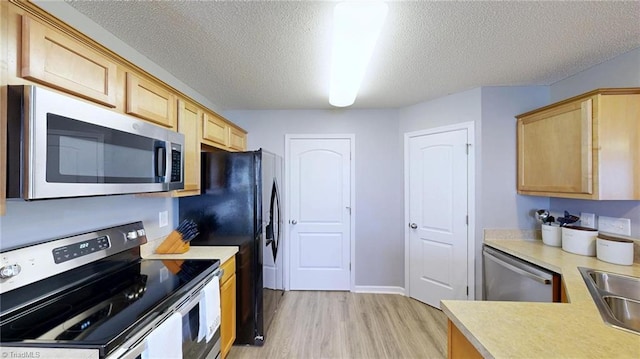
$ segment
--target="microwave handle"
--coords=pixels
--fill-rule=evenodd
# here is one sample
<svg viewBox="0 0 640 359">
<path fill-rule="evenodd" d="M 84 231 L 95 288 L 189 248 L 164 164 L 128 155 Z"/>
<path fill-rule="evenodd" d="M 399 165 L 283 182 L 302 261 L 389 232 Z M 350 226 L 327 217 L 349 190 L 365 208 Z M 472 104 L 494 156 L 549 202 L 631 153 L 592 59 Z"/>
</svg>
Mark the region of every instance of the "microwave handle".
<svg viewBox="0 0 640 359">
<path fill-rule="evenodd" d="M 165 147 L 156 147 L 155 152 L 155 157 L 156 155 L 155 161 L 156 165 L 155 167 L 156 177 L 164 178 L 166 176 L 167 160 L 166 158 L 167 156 Z"/>
</svg>

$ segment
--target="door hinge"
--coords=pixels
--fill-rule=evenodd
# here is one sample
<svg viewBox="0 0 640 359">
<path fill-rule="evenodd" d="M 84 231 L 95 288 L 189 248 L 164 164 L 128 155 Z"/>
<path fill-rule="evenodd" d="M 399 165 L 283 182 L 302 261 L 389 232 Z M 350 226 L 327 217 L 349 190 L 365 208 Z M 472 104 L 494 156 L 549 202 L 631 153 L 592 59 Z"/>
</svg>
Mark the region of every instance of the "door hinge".
<svg viewBox="0 0 640 359">
<path fill-rule="evenodd" d="M 351 263 L 349 263 L 349 271 L 351 271 Z"/>
<path fill-rule="evenodd" d="M 466 290 L 466 295 L 469 296 L 469 288 L 467 285 Z"/>
<path fill-rule="evenodd" d="M 466 154 L 468 155 L 470 152 L 470 148 L 471 144 L 469 143 L 467 143 L 466 146 Z"/>
<path fill-rule="evenodd" d="M 469 223 L 469 217 L 470 216 L 466 215 L 466 225 L 470 224 Z"/>
</svg>

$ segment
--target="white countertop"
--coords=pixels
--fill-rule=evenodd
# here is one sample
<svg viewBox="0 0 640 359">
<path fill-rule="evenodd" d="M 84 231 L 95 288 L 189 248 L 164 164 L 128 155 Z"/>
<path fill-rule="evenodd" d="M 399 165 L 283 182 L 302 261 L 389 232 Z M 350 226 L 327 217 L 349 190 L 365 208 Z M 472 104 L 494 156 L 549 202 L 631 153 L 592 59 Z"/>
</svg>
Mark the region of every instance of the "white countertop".
<svg viewBox="0 0 640 359">
<path fill-rule="evenodd" d="M 219 259 L 221 264 L 224 263 L 238 252 L 238 246 L 191 246 L 189 250 L 182 254 L 167 254 L 147 253 L 143 253 L 142 257 L 146 259 L 160 259 L 175 260 L 198 259 Z"/>
</svg>

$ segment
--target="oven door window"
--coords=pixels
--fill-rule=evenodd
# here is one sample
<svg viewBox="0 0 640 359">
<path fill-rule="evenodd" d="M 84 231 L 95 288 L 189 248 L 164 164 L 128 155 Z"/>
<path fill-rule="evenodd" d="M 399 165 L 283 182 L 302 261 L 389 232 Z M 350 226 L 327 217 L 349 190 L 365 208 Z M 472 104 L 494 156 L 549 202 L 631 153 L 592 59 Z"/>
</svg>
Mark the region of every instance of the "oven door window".
<svg viewBox="0 0 640 359">
<path fill-rule="evenodd" d="M 204 338 L 199 342 L 198 337 L 200 325 L 200 319 L 199 304 L 197 304 L 186 314 L 182 318 L 182 334 L 183 338 L 182 345 L 183 358 L 200 358 L 204 356 L 207 348 L 207 344 Z"/>
<path fill-rule="evenodd" d="M 164 142 L 150 138 L 88 123 L 48 113 L 47 118 L 47 143 L 46 178 L 49 183 L 153 183 L 162 182 L 163 178 L 159 175 L 165 173 L 165 169 L 161 168 L 165 162 L 163 158 L 166 152 Z"/>
</svg>

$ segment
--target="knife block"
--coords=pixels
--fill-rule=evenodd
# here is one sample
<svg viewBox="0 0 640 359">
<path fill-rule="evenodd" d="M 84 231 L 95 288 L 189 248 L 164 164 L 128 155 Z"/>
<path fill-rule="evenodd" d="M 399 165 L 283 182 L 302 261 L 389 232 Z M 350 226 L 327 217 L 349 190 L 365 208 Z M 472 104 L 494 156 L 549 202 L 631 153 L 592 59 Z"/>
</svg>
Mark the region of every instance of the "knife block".
<svg viewBox="0 0 640 359">
<path fill-rule="evenodd" d="M 187 252 L 190 248 L 189 242 L 184 242 L 181 234 L 176 231 L 172 231 L 162 243 L 156 248 L 155 252 L 159 254 L 181 254 Z"/>
</svg>

